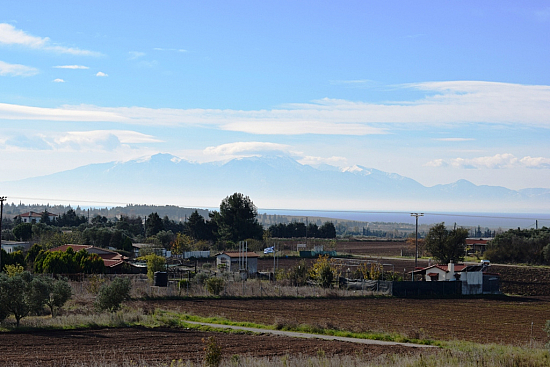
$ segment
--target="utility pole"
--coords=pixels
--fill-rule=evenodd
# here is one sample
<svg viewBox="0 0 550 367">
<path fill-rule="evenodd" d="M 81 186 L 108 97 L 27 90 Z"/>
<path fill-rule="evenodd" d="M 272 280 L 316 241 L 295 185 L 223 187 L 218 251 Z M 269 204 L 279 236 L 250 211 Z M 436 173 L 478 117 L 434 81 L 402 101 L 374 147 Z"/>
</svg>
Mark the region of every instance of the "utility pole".
<svg viewBox="0 0 550 367">
<path fill-rule="evenodd" d="M 418 217 L 423 216 L 424 216 L 424 213 L 411 213 L 411 216 L 413 216 L 416 218 L 416 222 L 415 241 L 415 271 L 418 266 Z"/>
<path fill-rule="evenodd" d="M 2 261 L 1 256 L 1 252 L 2 234 L 2 230 L 3 212 L 3 205 L 7 198 L 5 196 L 1 196 L 3 197 L 0 197 L 0 273 L 3 269 L 1 267 Z"/>
</svg>

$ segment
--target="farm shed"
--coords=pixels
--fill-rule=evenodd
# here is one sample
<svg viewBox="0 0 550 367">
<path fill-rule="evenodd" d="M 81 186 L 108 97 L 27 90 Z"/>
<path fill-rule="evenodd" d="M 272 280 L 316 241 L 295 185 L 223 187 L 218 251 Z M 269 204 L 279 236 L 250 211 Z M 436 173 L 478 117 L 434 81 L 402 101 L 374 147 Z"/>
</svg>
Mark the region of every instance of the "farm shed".
<svg viewBox="0 0 550 367">
<path fill-rule="evenodd" d="M 253 252 L 223 252 L 216 255 L 216 263 L 219 268 L 224 268 L 230 272 L 237 272 L 242 269 L 246 269 L 249 274 L 256 274 L 258 267 L 258 257 L 260 256 Z"/>
<path fill-rule="evenodd" d="M 488 243 L 491 239 L 483 238 L 467 238 L 466 241 L 466 248 L 468 253 L 476 253 L 483 254 L 485 251 L 487 247 Z"/>
</svg>

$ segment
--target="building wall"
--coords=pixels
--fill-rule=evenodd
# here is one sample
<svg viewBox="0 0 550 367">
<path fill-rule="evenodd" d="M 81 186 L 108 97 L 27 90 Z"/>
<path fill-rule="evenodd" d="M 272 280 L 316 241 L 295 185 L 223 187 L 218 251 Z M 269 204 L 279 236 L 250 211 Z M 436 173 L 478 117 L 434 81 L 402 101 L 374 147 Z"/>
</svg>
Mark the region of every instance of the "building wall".
<svg viewBox="0 0 550 367">
<path fill-rule="evenodd" d="M 227 271 L 231 272 L 235 272 L 239 271 L 239 258 L 231 258 L 225 254 L 221 254 L 217 256 L 216 263 L 218 264 L 216 265 L 225 264 Z M 248 258 L 248 274 L 255 274 L 257 271 L 257 258 Z"/>
</svg>

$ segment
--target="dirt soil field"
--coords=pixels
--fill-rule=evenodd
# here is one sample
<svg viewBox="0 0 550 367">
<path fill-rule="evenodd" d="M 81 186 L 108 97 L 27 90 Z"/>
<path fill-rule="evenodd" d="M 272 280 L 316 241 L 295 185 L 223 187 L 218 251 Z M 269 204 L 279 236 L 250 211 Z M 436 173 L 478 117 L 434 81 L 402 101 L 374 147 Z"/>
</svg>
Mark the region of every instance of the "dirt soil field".
<svg viewBox="0 0 550 367">
<path fill-rule="evenodd" d="M 69 366 L 81 363 L 116 363 L 129 362 L 168 363 L 179 359 L 199 362 L 203 360 L 204 339 L 214 335 L 222 349 L 223 355 L 228 358 L 236 354 L 242 356 L 269 357 L 289 355 L 306 355 L 316 356 L 319 351 L 323 351 L 327 356 L 338 355 L 361 355 L 368 359 L 385 354 L 396 354 L 429 353 L 425 350 L 400 346 L 361 345 L 343 342 L 336 342 L 314 339 L 300 339 L 266 335 L 255 335 L 201 332 L 191 330 L 160 328 L 156 329 L 136 328 L 125 328 L 121 329 L 108 329 L 61 331 L 44 331 L 28 333 L 0 333 L 0 366 Z"/>
<path fill-rule="evenodd" d="M 547 336 L 543 329 L 546 320 L 550 320 L 550 300 L 544 299 L 507 297 L 506 299 L 414 299 L 379 298 L 310 299 L 219 299 L 137 302 L 134 307 L 153 307 L 204 316 L 222 316 L 234 321 L 246 321 L 267 324 L 293 325 L 304 324 L 359 332 L 368 331 L 395 332 L 417 338 L 429 338 L 443 340 L 464 340 L 485 343 L 497 343 L 519 345 L 525 345 L 533 340 L 546 341 Z"/>
</svg>

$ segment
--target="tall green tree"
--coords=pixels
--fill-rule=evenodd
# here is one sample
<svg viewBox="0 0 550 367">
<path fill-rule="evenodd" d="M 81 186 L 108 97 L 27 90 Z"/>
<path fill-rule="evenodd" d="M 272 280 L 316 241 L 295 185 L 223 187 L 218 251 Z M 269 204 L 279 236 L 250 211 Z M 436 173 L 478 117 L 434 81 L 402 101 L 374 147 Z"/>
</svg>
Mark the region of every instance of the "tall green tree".
<svg viewBox="0 0 550 367">
<path fill-rule="evenodd" d="M 212 237 L 207 225 L 203 216 L 199 214 L 196 209 L 189 217 L 185 227 L 185 233 L 196 240 L 208 240 Z"/>
<path fill-rule="evenodd" d="M 466 239 L 468 236 L 468 230 L 464 228 L 456 228 L 452 230 L 447 230 L 443 222 L 432 227 L 426 236 L 425 241 L 425 248 L 434 258 L 437 262 L 444 264 L 451 262 L 449 261 L 459 262 L 464 260 L 466 245 Z"/>
<path fill-rule="evenodd" d="M 239 193 L 235 193 L 227 197 L 221 202 L 219 216 L 220 221 L 219 226 L 219 232 L 221 239 L 229 241 L 236 242 L 247 239 L 262 239 L 263 233 L 263 228 L 256 218 L 257 216 L 257 208 L 249 197 Z"/>
<path fill-rule="evenodd" d="M 319 229 L 321 239 L 322 238 L 336 238 L 336 229 L 333 223 L 331 222 L 325 222 Z"/>
<path fill-rule="evenodd" d="M 45 209 L 45 211 L 41 213 L 41 217 L 40 222 L 41 223 L 48 225 L 52 224 L 51 223 L 51 220 L 49 214 L 51 213 L 48 213 Z"/>
<path fill-rule="evenodd" d="M 31 239 L 33 234 L 32 230 L 32 226 L 34 226 L 30 223 L 20 223 L 13 228 L 12 232 L 13 234 L 18 240 L 23 241 L 27 241 Z"/>
<path fill-rule="evenodd" d="M 156 234 L 164 229 L 163 222 L 158 213 L 154 212 L 149 215 L 146 220 L 146 237 L 150 237 L 156 235 Z"/>
</svg>

